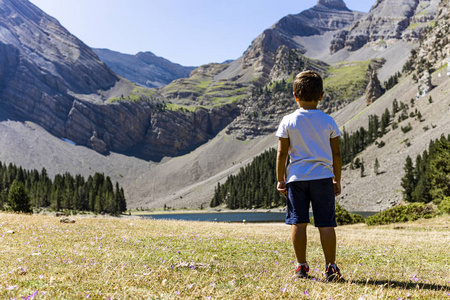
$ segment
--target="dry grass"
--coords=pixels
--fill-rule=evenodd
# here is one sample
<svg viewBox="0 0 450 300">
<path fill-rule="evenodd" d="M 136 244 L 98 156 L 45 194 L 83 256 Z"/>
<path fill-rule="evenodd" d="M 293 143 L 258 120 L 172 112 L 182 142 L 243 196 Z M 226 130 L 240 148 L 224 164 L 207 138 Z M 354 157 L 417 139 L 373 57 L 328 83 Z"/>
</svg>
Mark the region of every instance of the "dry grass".
<svg viewBox="0 0 450 300">
<path fill-rule="evenodd" d="M 321 282 L 323 265 L 322 254 L 316 229 L 309 227 L 309 242 L 308 255 L 313 279 L 293 281 L 290 277 L 294 267 L 294 259 L 289 239 L 289 226 L 282 224 L 225 224 L 173 221 L 159 221 L 131 219 L 76 218 L 76 224 L 60 224 L 58 218 L 47 216 L 30 216 L 0 213 L 0 298 L 57 299 L 280 299 L 450 299 L 450 258 L 448 250 L 450 243 L 450 216 L 420 222 L 377 227 L 369 227 L 362 225 L 338 227 L 338 261 L 345 278 L 344 282 L 332 283 Z"/>
</svg>

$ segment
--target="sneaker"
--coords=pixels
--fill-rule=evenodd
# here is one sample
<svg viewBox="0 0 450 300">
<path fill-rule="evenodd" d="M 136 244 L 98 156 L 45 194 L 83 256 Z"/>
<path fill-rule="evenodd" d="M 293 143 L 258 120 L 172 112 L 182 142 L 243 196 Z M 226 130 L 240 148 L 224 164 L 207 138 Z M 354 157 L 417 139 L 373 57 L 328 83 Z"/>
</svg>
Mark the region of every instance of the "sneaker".
<svg viewBox="0 0 450 300">
<path fill-rule="evenodd" d="M 298 265 L 295 270 L 294 273 L 293 278 L 308 278 L 309 267 L 307 264 L 306 266 Z"/>
<path fill-rule="evenodd" d="M 326 280 L 329 281 L 336 281 L 342 278 L 342 276 L 339 269 L 336 264 L 332 265 L 333 264 L 329 264 L 326 268 L 325 272 Z"/>
</svg>

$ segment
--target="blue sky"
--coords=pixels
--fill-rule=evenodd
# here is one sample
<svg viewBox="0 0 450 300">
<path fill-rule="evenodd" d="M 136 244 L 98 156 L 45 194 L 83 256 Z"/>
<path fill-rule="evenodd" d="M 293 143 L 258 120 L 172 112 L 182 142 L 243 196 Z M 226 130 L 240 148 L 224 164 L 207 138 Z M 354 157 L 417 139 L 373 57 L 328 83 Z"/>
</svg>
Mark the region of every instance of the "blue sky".
<svg viewBox="0 0 450 300">
<path fill-rule="evenodd" d="M 141 51 L 150 51 L 157 55 L 186 66 L 197 66 L 212 62 L 219 62 L 240 57 L 255 38 L 266 29 L 288 14 L 296 14 L 315 5 L 317 0 L 205 0 L 41 0 L 29 0 L 52 17 L 56 17 L 63 26 L 89 46 L 97 48 L 106 48 L 128 54 L 135 54 Z M 359 11 L 368 12 L 375 1 L 344 0 L 350 9 Z"/>
</svg>

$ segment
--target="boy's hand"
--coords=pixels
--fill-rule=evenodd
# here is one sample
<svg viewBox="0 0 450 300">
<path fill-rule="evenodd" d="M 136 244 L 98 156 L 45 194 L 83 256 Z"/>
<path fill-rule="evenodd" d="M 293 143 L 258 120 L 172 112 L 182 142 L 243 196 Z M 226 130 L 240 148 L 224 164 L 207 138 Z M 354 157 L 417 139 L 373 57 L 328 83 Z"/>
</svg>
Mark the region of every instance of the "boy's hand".
<svg viewBox="0 0 450 300">
<path fill-rule="evenodd" d="M 334 192 L 336 197 L 340 195 L 341 193 L 341 186 L 340 181 L 334 181 L 333 179 L 334 188 Z"/>
<path fill-rule="evenodd" d="M 286 182 L 284 181 L 279 181 L 277 185 L 277 190 L 282 193 L 284 197 L 286 197 L 287 191 L 286 186 Z"/>
</svg>

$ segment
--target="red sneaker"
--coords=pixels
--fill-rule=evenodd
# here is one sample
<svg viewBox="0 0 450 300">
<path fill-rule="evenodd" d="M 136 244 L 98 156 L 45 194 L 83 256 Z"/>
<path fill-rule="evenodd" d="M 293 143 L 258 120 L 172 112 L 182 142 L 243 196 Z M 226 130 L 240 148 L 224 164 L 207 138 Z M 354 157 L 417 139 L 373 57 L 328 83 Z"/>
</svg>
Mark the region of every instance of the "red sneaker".
<svg viewBox="0 0 450 300">
<path fill-rule="evenodd" d="M 298 265 L 295 270 L 294 275 L 291 277 L 296 278 L 308 278 L 309 267 L 308 265 L 304 266 Z"/>
</svg>

